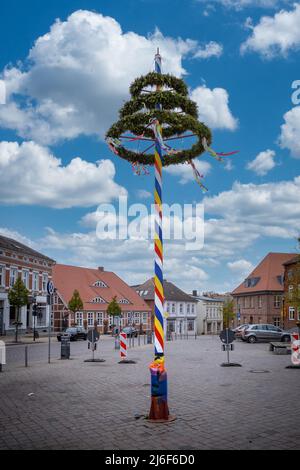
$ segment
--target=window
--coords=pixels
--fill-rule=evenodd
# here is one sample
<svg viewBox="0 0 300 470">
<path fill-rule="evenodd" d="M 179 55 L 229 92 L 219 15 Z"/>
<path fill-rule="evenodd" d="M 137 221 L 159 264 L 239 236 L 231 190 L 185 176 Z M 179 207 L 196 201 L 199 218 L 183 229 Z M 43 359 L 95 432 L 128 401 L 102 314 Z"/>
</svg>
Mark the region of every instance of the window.
<svg viewBox="0 0 300 470">
<path fill-rule="evenodd" d="M 254 308 L 254 296 L 251 296 L 250 299 L 250 308 Z"/>
<path fill-rule="evenodd" d="M 262 308 L 262 296 L 258 296 L 258 307 L 261 308 Z"/>
<path fill-rule="evenodd" d="M 172 307 L 172 313 L 175 313 L 175 305 L 173 302 Z"/>
<path fill-rule="evenodd" d="M 120 300 L 119 303 L 122 304 L 129 304 L 130 302 L 126 299 L 124 298 Z"/>
<path fill-rule="evenodd" d="M 275 295 L 274 298 L 274 307 L 276 308 L 280 308 L 281 306 L 281 295 Z"/>
<path fill-rule="evenodd" d="M 5 267 L 4 265 L 0 265 L 0 286 L 3 287 L 5 286 Z"/>
<path fill-rule="evenodd" d="M 147 324 L 148 320 L 148 315 L 145 311 L 143 314 L 143 324 Z"/>
<path fill-rule="evenodd" d="M 291 299 L 293 296 L 293 290 L 294 286 L 293 285 L 289 285 L 289 298 Z"/>
<path fill-rule="evenodd" d="M 166 309 L 169 314 L 170 312 L 170 305 L 171 304 L 167 303 L 167 309 Z"/>
<path fill-rule="evenodd" d="M 17 279 L 18 273 L 18 269 L 16 268 L 11 268 L 10 271 L 10 287 L 14 287 L 13 286 L 15 283 Z"/>
<path fill-rule="evenodd" d="M 47 292 L 48 276 L 47 272 L 46 274 L 45 272 L 42 277 L 42 290 L 43 292 Z"/>
<path fill-rule="evenodd" d="M 289 307 L 289 320 L 295 320 L 295 308 L 293 307 Z"/>
<path fill-rule="evenodd" d="M 188 331 L 194 331 L 194 320 L 189 320 L 187 326 Z"/>
<path fill-rule="evenodd" d="M 279 327 L 280 325 L 280 317 L 274 317 L 274 322 L 273 322 L 275 327 Z"/>
<path fill-rule="evenodd" d="M 97 312 L 96 315 L 97 325 L 99 326 L 103 326 L 103 316 L 104 316 L 103 312 Z"/>
<path fill-rule="evenodd" d="M 24 284 L 27 289 L 29 288 L 29 271 L 27 270 L 23 270 L 22 275 L 22 280 Z"/>
<path fill-rule="evenodd" d="M 83 326 L 83 316 L 82 312 L 76 312 L 76 324 L 79 326 Z"/>
<path fill-rule="evenodd" d="M 260 279 L 260 277 L 252 277 L 254 278 L 250 278 L 246 279 L 244 283 L 245 287 L 255 287 L 259 281 Z"/>
<path fill-rule="evenodd" d="M 39 277 L 39 273 L 37 272 L 33 272 L 32 277 L 33 281 L 32 279 L 32 287 L 33 291 L 38 291 Z"/>
<path fill-rule="evenodd" d="M 180 304 L 179 310 L 181 315 L 182 313 L 183 315 L 183 304 Z"/>
<path fill-rule="evenodd" d="M 192 314 L 196 313 L 195 312 L 195 306 L 196 305 L 192 304 L 191 309 Z"/>
<path fill-rule="evenodd" d="M 94 313 L 92 312 L 88 312 L 88 325 L 89 327 L 93 327 L 94 325 Z"/>
<path fill-rule="evenodd" d="M 97 281 L 92 285 L 95 287 L 107 288 L 107 286 L 103 281 L 99 280 Z"/>
<path fill-rule="evenodd" d="M 106 303 L 105 300 L 100 297 L 95 297 L 92 301 L 92 303 Z"/>
<path fill-rule="evenodd" d="M 139 312 L 135 312 L 134 315 L 134 321 L 136 324 L 140 324 L 140 314 Z"/>
<path fill-rule="evenodd" d="M 187 304 L 187 314 L 190 314 L 190 304 Z"/>
</svg>

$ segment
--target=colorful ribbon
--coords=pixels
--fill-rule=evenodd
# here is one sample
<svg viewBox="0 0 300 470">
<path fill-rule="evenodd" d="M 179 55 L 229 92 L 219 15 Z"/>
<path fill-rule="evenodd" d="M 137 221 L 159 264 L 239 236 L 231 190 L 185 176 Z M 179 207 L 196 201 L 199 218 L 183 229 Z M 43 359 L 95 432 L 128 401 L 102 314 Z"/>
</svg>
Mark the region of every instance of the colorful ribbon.
<svg viewBox="0 0 300 470">
<path fill-rule="evenodd" d="M 204 185 L 201 180 L 202 178 L 203 180 L 203 175 L 200 174 L 195 165 L 193 161 L 191 160 L 190 159 L 188 163 L 191 165 L 195 179 L 197 183 L 201 188 L 204 191 L 202 192 L 207 192 L 208 190 Z"/>
</svg>

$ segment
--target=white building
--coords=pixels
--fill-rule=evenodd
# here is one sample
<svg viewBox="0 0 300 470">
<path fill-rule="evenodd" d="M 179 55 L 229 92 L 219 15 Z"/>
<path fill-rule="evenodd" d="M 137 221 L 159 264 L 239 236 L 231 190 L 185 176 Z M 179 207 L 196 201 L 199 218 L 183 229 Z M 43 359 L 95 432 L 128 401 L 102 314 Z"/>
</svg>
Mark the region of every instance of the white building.
<svg viewBox="0 0 300 470">
<path fill-rule="evenodd" d="M 48 326 L 49 318 L 49 308 L 47 304 L 47 282 L 51 279 L 53 260 L 43 255 L 15 240 L 0 235 L 0 335 L 15 329 L 14 323 L 17 318 L 17 313 L 15 308 L 9 305 L 8 296 L 9 289 L 13 286 L 18 277 L 20 277 L 29 291 L 29 304 L 21 308 L 19 316 L 19 320 L 22 324 L 20 328 L 24 330 L 33 328 L 34 320 L 36 328 L 44 328 Z M 32 313 L 34 300 L 38 306 L 38 316 L 34 319 Z"/>
<path fill-rule="evenodd" d="M 163 284 L 165 301 L 164 303 L 165 331 L 167 333 L 195 335 L 197 328 L 197 300 L 190 295 L 187 294 L 170 282 L 165 279 Z M 136 291 L 148 304 L 152 309 L 152 317 L 154 317 L 154 280 L 151 278 L 141 285 L 133 286 Z M 152 328 L 153 326 L 153 320 L 152 322 Z"/>
<path fill-rule="evenodd" d="M 193 295 L 192 297 L 198 301 L 197 308 L 197 335 L 206 334 L 219 334 L 223 328 L 223 306 L 224 304 L 222 300 L 210 297 Z"/>
</svg>

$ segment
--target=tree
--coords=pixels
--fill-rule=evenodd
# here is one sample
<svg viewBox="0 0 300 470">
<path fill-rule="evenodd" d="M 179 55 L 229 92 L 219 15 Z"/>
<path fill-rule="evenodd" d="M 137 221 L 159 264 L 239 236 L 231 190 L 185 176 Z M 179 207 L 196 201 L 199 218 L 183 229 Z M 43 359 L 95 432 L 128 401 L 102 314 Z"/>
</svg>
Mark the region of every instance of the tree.
<svg viewBox="0 0 300 470">
<path fill-rule="evenodd" d="M 233 320 L 235 316 L 234 311 L 234 305 L 233 300 L 229 300 L 224 304 L 223 309 L 223 324 L 224 328 L 229 328 L 230 326 L 231 320 Z"/>
<path fill-rule="evenodd" d="M 74 323 L 75 325 L 75 313 L 81 310 L 83 310 L 83 303 L 78 290 L 75 289 L 73 293 L 72 297 L 69 302 L 68 305 L 69 310 L 73 313 L 73 317 Z"/>
<path fill-rule="evenodd" d="M 300 256 L 299 256 L 297 261 L 296 259 L 292 266 L 291 264 L 291 268 L 288 272 L 288 302 L 290 306 L 294 307 L 296 313 L 295 317 L 300 310 Z"/>
<path fill-rule="evenodd" d="M 15 283 L 8 293 L 8 298 L 10 305 L 14 307 L 17 315 L 14 322 L 15 328 L 15 341 L 18 342 L 18 329 L 22 324 L 20 321 L 20 312 L 21 308 L 29 303 L 29 292 L 22 280 L 21 277 L 18 277 Z"/>
<path fill-rule="evenodd" d="M 112 316 L 114 320 L 116 317 L 117 321 L 117 327 L 119 327 L 119 320 L 122 315 L 122 311 L 120 305 L 118 304 L 116 296 L 115 296 L 109 304 L 107 308 L 107 315 Z"/>
</svg>

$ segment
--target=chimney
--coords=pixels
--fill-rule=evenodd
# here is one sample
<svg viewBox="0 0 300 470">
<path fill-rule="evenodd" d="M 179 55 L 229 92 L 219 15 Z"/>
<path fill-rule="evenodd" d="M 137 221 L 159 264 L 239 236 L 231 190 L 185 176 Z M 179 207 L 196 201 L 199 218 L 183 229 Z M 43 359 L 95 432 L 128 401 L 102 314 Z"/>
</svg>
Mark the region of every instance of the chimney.
<svg viewBox="0 0 300 470">
<path fill-rule="evenodd" d="M 102 267 L 98 267 L 98 271 L 103 272 L 104 272 L 104 267 L 100 266 Z"/>
<path fill-rule="evenodd" d="M 193 290 L 192 295 L 195 297 L 197 297 L 197 290 Z"/>
</svg>

